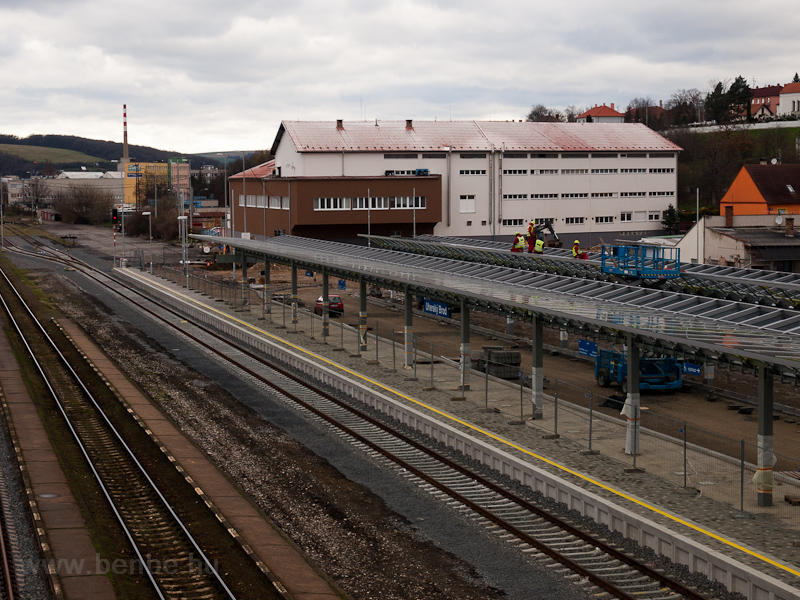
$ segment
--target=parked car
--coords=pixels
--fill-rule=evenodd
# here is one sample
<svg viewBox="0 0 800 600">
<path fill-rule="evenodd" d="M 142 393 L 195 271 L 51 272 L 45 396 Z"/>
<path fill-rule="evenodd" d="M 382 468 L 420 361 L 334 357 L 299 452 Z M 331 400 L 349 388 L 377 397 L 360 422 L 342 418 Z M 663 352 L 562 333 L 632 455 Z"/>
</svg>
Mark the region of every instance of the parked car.
<svg viewBox="0 0 800 600">
<path fill-rule="evenodd" d="M 341 315 L 343 312 L 343 303 L 341 298 L 339 295 L 329 294 L 328 299 L 328 306 L 330 314 L 337 314 Z M 321 295 L 316 302 L 314 308 L 314 313 L 320 315 L 323 313 L 323 299 Z"/>
</svg>

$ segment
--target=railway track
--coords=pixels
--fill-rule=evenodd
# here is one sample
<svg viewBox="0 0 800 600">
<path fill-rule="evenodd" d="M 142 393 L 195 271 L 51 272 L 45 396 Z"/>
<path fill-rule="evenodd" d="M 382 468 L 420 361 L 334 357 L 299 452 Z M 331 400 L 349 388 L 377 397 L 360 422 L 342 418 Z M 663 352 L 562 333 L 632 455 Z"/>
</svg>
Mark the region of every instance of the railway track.
<svg viewBox="0 0 800 600">
<path fill-rule="evenodd" d="M 103 410 L 96 390 L 105 388 L 105 383 L 91 382 L 79 374 L 4 272 L 0 270 L 3 309 L 38 371 L 95 479 L 132 548 L 137 563 L 130 568 L 144 574 L 158 598 L 236 599 L 236 597 L 218 571 L 215 558 L 207 555 L 125 439 Z M 7 571 L 7 562 L 3 562 L 3 570 Z M 226 533 L 220 528 L 220 538 Z"/>
<path fill-rule="evenodd" d="M 125 298 L 217 357 L 272 391 L 276 396 L 310 414 L 377 459 L 390 465 L 404 476 L 415 478 L 419 486 L 472 517 L 490 532 L 517 546 L 520 551 L 569 572 L 576 583 L 599 597 L 613 597 L 625 600 L 702 599 L 702 595 L 641 562 L 620 549 L 528 499 L 521 497 L 502 483 L 501 479 L 482 475 L 430 447 L 423 439 L 398 433 L 395 424 L 368 414 L 344 398 L 338 398 L 277 365 L 265 363 L 261 357 L 205 327 L 193 322 L 194 333 L 188 331 L 185 316 L 165 307 L 153 308 L 156 302 L 125 286 Z M 83 263 L 73 263 L 70 257 L 57 253 L 54 259 L 82 270 L 104 286 L 117 288 L 121 282 L 107 283 L 108 276 L 95 271 Z"/>
<path fill-rule="evenodd" d="M 17 574 L 15 569 L 14 550 L 16 533 L 13 527 L 10 517 L 10 504 L 5 482 L 0 481 L 0 583 L 2 587 L 0 591 L 0 600 L 15 600 L 17 590 Z"/>
</svg>

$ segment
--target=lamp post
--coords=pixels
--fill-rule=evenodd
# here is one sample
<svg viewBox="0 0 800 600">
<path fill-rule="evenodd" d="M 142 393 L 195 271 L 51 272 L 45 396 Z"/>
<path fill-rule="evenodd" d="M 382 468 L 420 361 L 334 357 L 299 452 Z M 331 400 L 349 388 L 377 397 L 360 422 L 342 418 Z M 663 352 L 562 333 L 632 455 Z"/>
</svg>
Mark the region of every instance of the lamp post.
<svg viewBox="0 0 800 600">
<path fill-rule="evenodd" d="M 149 226 L 149 234 L 150 256 L 151 259 L 150 264 L 150 274 L 153 275 L 153 265 L 152 236 L 152 225 L 151 212 L 147 211 L 142 213 L 143 216 L 148 216 Z"/>
<path fill-rule="evenodd" d="M 178 216 L 179 234 L 181 238 L 182 254 L 182 261 L 185 274 L 186 286 L 188 289 L 188 268 L 186 256 L 187 220 L 189 219 L 184 215 Z"/>
<path fill-rule="evenodd" d="M 0 251 L 5 252 L 4 235 L 4 227 L 3 212 L 4 208 L 3 204 L 3 184 L 1 176 L 0 178 Z"/>
<path fill-rule="evenodd" d="M 227 178 L 227 165 L 228 153 L 219 153 L 216 155 L 222 155 L 225 157 L 223 177 L 224 179 L 224 194 L 225 198 L 224 201 L 225 213 L 223 227 L 224 225 L 224 232 L 227 236 L 228 205 Z"/>
</svg>

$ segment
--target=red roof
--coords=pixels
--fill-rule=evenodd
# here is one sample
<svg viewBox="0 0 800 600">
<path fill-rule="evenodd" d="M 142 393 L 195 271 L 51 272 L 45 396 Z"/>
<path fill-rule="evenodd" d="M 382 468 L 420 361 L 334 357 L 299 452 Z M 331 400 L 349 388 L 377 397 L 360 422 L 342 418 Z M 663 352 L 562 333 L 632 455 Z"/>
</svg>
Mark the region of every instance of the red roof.
<svg viewBox="0 0 800 600">
<path fill-rule="evenodd" d="M 800 82 L 792 82 L 783 87 L 780 93 L 782 94 L 793 93 L 800 93 Z"/>
<path fill-rule="evenodd" d="M 757 87 L 752 89 L 753 98 L 763 98 L 775 96 L 779 96 L 782 90 L 785 86 L 779 84 L 772 86 Z"/>
<path fill-rule="evenodd" d="M 390 152 L 397 151 L 440 152 L 449 150 L 457 152 L 480 151 L 535 151 L 551 152 L 564 151 L 681 151 L 680 147 L 642 124 L 608 123 L 545 123 L 522 121 L 413 121 L 366 122 L 362 121 L 342 122 L 340 127 L 333 121 L 316 122 L 296 121 L 283 121 L 272 148 L 274 154 L 284 134 L 288 135 L 297 152 Z"/>
<path fill-rule="evenodd" d="M 624 115 L 609 107 L 604 105 L 602 106 L 595 106 L 594 108 L 590 109 L 577 117 L 575 118 L 584 118 L 590 115 L 593 117 L 623 117 Z"/>
<path fill-rule="evenodd" d="M 244 175 L 248 178 L 252 178 L 269 177 L 275 169 L 275 159 L 271 160 L 256 166 L 247 168 Z M 243 178 L 242 173 L 231 175 L 230 179 L 239 178 Z"/>
<path fill-rule="evenodd" d="M 800 165 L 762 165 L 744 165 L 743 169 L 748 173 L 767 204 L 796 204 L 800 202 Z"/>
</svg>

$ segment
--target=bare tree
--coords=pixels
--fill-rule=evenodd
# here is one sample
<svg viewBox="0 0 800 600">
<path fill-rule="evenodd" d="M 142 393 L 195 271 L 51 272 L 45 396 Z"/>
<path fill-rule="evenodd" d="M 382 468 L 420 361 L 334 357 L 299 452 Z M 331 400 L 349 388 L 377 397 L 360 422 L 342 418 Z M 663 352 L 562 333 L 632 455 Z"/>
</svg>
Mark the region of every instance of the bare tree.
<svg viewBox="0 0 800 600">
<path fill-rule="evenodd" d="M 536 122 L 562 122 L 563 118 L 560 112 L 556 109 L 548 108 L 540 104 L 538 105 L 534 105 L 526 118 L 527 121 Z"/>
<path fill-rule="evenodd" d="M 111 195 L 85 184 L 71 186 L 65 192 L 54 198 L 54 207 L 61 215 L 62 221 L 69 223 L 98 225 L 108 221 L 113 203 L 113 199 Z"/>
</svg>

